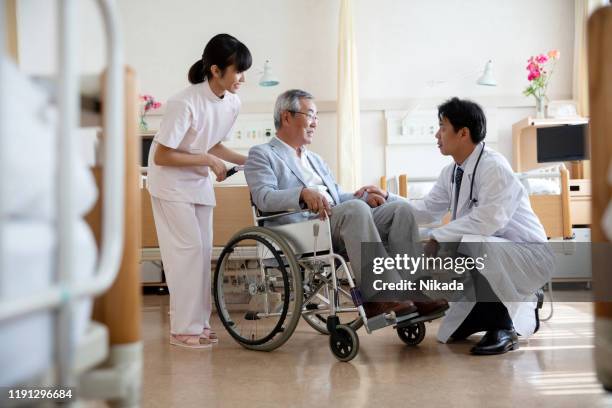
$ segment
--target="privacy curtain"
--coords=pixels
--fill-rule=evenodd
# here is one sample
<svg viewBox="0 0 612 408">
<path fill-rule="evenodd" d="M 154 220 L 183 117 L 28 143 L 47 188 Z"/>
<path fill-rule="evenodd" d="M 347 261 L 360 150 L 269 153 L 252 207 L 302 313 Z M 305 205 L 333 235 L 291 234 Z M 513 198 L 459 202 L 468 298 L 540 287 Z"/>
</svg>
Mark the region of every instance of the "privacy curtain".
<svg viewBox="0 0 612 408">
<path fill-rule="evenodd" d="M 338 70 L 337 106 L 338 154 L 338 181 L 343 188 L 349 190 L 358 188 L 361 184 L 361 149 L 360 126 L 360 111 L 356 49 L 353 20 L 353 12 L 354 0 L 341 0 L 339 19 Z"/>
<path fill-rule="evenodd" d="M 576 102 L 578 114 L 582 116 L 589 116 L 588 76 L 587 55 L 587 40 L 586 36 L 587 30 L 587 20 L 594 10 L 601 6 L 609 4 L 609 0 L 575 0 L 575 29 L 574 42 L 573 97 Z"/>
</svg>

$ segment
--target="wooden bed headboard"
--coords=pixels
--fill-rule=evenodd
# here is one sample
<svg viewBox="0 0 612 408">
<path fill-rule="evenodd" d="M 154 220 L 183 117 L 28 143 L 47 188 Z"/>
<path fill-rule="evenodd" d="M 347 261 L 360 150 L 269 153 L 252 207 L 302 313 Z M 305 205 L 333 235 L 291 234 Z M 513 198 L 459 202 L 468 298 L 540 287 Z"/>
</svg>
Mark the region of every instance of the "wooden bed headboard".
<svg viewBox="0 0 612 408">
<path fill-rule="evenodd" d="M 93 314 L 93 319 L 107 325 L 109 333 L 110 344 L 125 344 L 140 341 L 141 313 L 141 296 L 139 259 L 140 255 L 140 193 L 139 188 L 140 166 L 140 147 L 137 134 L 138 96 L 136 74 L 131 68 L 126 68 L 124 73 L 125 83 L 125 126 L 125 185 L 124 244 L 122 261 L 116 280 L 108 291 L 95 300 Z M 97 202 L 86 218 L 99 244 L 101 235 L 102 203 L 104 197 L 100 194 Z M 95 167 L 93 171 L 99 191 L 101 191 L 102 179 L 101 167 Z M 102 103 L 102 112 L 104 115 L 104 107 Z"/>
</svg>

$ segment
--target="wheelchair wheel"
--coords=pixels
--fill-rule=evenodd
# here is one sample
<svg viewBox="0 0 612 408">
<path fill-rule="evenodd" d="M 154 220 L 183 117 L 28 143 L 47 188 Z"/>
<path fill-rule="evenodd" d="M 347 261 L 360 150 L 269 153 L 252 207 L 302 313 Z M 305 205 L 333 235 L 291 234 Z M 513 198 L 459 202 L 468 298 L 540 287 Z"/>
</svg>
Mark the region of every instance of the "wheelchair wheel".
<svg viewBox="0 0 612 408">
<path fill-rule="evenodd" d="M 303 309 L 302 317 L 309 325 L 320 333 L 325 335 L 329 335 L 326 322 L 329 315 L 330 293 L 333 289 L 331 278 L 331 270 L 321 277 L 321 281 L 316 286 L 311 293 L 305 293 L 306 298 Z M 342 266 L 336 270 L 336 277 L 338 281 L 338 303 L 340 308 L 355 308 L 352 298 L 349 285 L 345 277 L 346 272 Z M 358 311 L 337 312 L 338 316 L 343 323 L 356 331 L 363 326 L 363 321 L 359 315 Z"/>
<path fill-rule="evenodd" d="M 404 343 L 408 345 L 413 346 L 417 345 L 422 342 L 425 337 L 426 331 L 425 324 L 424 322 L 420 322 L 406 327 L 397 328 L 397 333 L 399 337 Z"/>
<path fill-rule="evenodd" d="M 359 339 L 355 331 L 350 327 L 342 324 L 336 326 L 336 333 L 330 335 L 329 340 L 330 349 L 336 358 L 340 361 L 347 362 L 353 359 L 357 354 L 359 350 Z"/>
<path fill-rule="evenodd" d="M 249 227 L 235 234 L 223 250 L 217 262 L 213 283 L 215 303 L 221 322 L 232 337 L 245 348 L 263 351 L 270 351 L 279 347 L 287 341 L 295 329 L 301 314 L 303 295 L 302 280 L 297 260 L 285 239 L 273 231 L 262 227 Z"/>
</svg>

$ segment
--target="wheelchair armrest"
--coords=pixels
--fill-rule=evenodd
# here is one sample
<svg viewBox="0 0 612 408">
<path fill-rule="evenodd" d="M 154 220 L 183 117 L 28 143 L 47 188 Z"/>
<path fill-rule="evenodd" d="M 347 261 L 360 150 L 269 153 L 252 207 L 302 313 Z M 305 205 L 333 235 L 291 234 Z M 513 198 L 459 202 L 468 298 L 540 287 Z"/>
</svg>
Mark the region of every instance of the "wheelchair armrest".
<svg viewBox="0 0 612 408">
<path fill-rule="evenodd" d="M 310 210 L 306 209 L 302 209 L 298 210 L 290 210 L 278 212 L 271 212 L 265 213 L 261 212 L 258 210 L 256 210 L 257 215 L 256 220 L 259 221 L 267 220 L 276 218 L 288 215 L 303 213 L 311 212 Z"/>
</svg>

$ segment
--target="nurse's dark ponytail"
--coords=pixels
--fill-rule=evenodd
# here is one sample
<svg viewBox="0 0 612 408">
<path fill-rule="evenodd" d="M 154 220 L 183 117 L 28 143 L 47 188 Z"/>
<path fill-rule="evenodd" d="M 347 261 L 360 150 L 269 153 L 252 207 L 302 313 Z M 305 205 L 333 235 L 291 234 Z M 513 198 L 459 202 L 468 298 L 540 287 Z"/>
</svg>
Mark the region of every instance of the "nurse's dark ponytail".
<svg viewBox="0 0 612 408">
<path fill-rule="evenodd" d="M 189 70 L 188 79 L 191 84 L 196 84 L 204 82 L 204 80 L 212 78 L 211 67 L 216 64 L 223 73 L 228 66 L 235 65 L 238 72 L 243 72 L 249 69 L 252 64 L 252 57 L 250 52 L 246 46 L 234 37 L 228 34 L 218 34 L 211 39 L 206 45 L 201 59 L 195 62 Z"/>
</svg>

